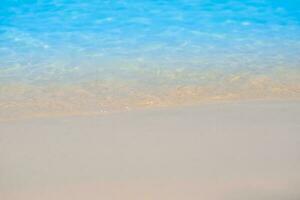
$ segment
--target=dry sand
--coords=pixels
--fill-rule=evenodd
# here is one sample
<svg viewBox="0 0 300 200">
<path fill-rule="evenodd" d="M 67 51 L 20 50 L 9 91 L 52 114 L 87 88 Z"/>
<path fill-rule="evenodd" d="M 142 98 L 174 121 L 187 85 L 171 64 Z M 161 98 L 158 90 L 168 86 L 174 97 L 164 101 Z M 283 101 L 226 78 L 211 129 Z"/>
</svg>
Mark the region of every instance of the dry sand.
<svg viewBox="0 0 300 200">
<path fill-rule="evenodd" d="M 0 123 L 0 200 L 7 200 L 180 200 L 300 200 L 300 101 L 279 101 L 267 102 L 256 102 L 210 104 L 193 107 L 128 112 L 95 117 L 74 117 L 35 119 Z"/>
</svg>

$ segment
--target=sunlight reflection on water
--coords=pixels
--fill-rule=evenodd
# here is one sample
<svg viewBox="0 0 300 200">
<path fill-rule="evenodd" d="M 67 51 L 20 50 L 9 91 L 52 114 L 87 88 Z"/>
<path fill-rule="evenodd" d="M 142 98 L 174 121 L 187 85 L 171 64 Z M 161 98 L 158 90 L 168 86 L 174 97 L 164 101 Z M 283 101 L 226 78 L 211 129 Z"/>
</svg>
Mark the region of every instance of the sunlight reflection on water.
<svg viewBox="0 0 300 200">
<path fill-rule="evenodd" d="M 20 0 L 6 1 L 0 4 L 0 109 L 4 111 L 12 108 L 17 110 L 28 109 L 33 113 L 37 110 L 55 111 L 90 112 L 86 110 L 109 110 L 133 108 L 141 106 L 176 105 L 221 99 L 282 98 L 299 98 L 300 88 L 300 1 L 242 0 L 219 0 L 131 1 L 102 1 L 52 0 L 48 1 Z"/>
</svg>

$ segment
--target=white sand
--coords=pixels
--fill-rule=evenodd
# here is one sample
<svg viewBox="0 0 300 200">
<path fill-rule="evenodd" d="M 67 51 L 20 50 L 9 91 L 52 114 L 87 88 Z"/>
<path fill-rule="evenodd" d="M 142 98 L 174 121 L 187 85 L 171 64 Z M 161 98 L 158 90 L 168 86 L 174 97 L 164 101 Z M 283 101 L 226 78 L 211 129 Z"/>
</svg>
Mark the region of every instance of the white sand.
<svg viewBox="0 0 300 200">
<path fill-rule="evenodd" d="M 38 119 L 0 123 L 0 200 L 7 200 L 180 200 L 300 200 L 300 102 L 277 102 L 257 102 L 212 104 L 195 107 L 122 113 L 98 117 L 72 117 L 45 119 Z"/>
</svg>

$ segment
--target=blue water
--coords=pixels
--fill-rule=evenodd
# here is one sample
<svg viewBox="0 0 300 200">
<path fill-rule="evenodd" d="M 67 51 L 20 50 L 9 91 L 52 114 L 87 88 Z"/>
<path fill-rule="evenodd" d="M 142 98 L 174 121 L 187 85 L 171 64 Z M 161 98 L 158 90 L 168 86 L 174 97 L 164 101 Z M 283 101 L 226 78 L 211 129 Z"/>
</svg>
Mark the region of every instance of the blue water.
<svg viewBox="0 0 300 200">
<path fill-rule="evenodd" d="M 300 97 L 300 0 L 145 0 L 102 0 L 0 0 L 0 104 L 3 110 L 17 108 L 16 113 L 20 110 L 30 110 L 30 112 L 79 112 L 101 111 L 156 105 L 179 105 L 187 103 L 197 103 L 203 100 Z"/>
</svg>

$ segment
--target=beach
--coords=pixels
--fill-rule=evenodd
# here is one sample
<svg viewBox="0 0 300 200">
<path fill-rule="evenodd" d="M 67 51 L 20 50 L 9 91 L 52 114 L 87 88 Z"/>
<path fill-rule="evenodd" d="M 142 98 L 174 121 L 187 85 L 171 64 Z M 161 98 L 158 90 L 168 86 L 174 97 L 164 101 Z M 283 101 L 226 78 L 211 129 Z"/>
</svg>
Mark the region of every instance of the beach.
<svg viewBox="0 0 300 200">
<path fill-rule="evenodd" d="M 0 7 L 0 200 L 300 200 L 300 0 L 127 0 L 1 0 Z"/>
<path fill-rule="evenodd" d="M 70 116 L 37 118 L 0 122 L 0 198 L 4 200 L 72 200 L 86 199 L 91 200 L 101 199 L 110 200 L 169 200 L 185 199 L 228 200 L 248 199 L 263 200 L 296 200 L 300 198 L 299 188 L 300 184 L 300 102 L 296 100 L 290 101 L 284 100 L 246 101 L 210 103 L 194 106 L 186 106 L 171 108 L 147 109 L 96 116 Z"/>
</svg>

